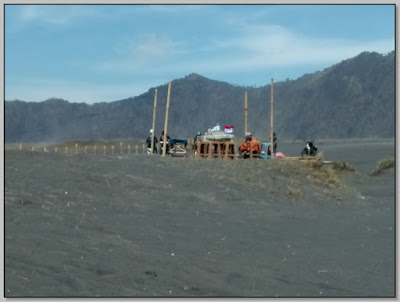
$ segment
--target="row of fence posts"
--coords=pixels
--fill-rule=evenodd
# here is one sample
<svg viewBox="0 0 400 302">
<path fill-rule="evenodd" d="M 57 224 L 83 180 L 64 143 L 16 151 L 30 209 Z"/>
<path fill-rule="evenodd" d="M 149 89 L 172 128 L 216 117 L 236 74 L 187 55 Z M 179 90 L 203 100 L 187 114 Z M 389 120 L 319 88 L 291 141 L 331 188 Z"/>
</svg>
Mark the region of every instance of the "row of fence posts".
<svg viewBox="0 0 400 302">
<path fill-rule="evenodd" d="M 75 144 L 74 147 L 70 148 L 67 146 L 62 147 L 62 146 L 52 148 L 45 146 L 41 148 L 41 147 L 32 146 L 24 149 L 21 142 L 18 147 L 19 150 L 27 150 L 36 151 L 51 152 L 51 148 L 55 153 L 61 152 L 68 153 L 72 151 L 72 152 L 76 154 L 80 153 L 81 149 L 79 144 Z M 83 149 L 83 153 L 88 154 L 91 150 L 95 154 L 103 153 L 105 156 L 107 153 L 107 145 L 103 145 L 103 147 L 96 145 L 90 145 L 92 146 L 85 145 Z M 139 155 L 139 145 L 135 144 L 134 148 L 131 148 L 131 144 L 128 144 L 126 150 L 127 148 L 127 155 L 131 155 L 133 150 L 135 155 Z M 113 155 L 118 153 L 122 155 L 124 148 L 122 141 L 120 144 L 119 153 L 116 149 L 114 145 L 110 145 L 111 154 Z M 142 154 L 146 154 L 146 146 L 144 143 L 142 146 Z M 11 146 L 9 149 L 13 149 Z"/>
<path fill-rule="evenodd" d="M 24 149 L 23 144 L 19 144 L 18 150 L 25 150 L 51 152 L 52 149 L 56 153 L 60 152 L 61 153 L 70 153 L 71 151 L 76 154 L 83 152 L 83 153 L 87 154 L 91 151 L 95 154 L 102 154 L 106 155 L 108 150 L 110 150 L 112 155 L 117 154 L 124 154 L 124 149 L 128 149 L 126 154 L 131 155 L 133 150 L 135 155 L 139 155 L 139 146 L 136 144 L 133 149 L 129 143 L 126 148 L 122 145 L 124 144 L 120 143 L 120 147 L 118 151 L 114 145 L 109 146 L 105 145 L 101 146 L 95 145 L 90 146 L 86 145 L 82 149 L 80 145 L 76 143 L 74 147 L 65 146 L 65 147 L 61 146 L 52 148 L 46 146 L 40 147 L 33 146 Z M 142 154 L 146 154 L 146 146 L 144 143 L 142 146 Z M 13 149 L 11 146 L 9 149 Z"/>
</svg>

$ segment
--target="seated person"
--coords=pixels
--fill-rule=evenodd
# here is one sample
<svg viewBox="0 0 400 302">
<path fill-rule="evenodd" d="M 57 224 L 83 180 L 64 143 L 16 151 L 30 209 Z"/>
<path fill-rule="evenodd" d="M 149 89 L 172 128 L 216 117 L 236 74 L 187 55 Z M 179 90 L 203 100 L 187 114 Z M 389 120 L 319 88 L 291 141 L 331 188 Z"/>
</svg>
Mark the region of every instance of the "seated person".
<svg viewBox="0 0 400 302">
<path fill-rule="evenodd" d="M 250 149 L 250 143 L 252 142 L 256 142 L 257 140 L 253 137 L 252 136 L 250 132 L 247 132 L 245 136 L 245 140 L 240 147 L 239 150 L 241 157 L 245 158 L 249 158 L 250 156 L 250 152 L 253 152 L 251 153 L 255 154 L 259 153 L 259 146 L 256 144 L 252 145 L 251 151 Z"/>
</svg>

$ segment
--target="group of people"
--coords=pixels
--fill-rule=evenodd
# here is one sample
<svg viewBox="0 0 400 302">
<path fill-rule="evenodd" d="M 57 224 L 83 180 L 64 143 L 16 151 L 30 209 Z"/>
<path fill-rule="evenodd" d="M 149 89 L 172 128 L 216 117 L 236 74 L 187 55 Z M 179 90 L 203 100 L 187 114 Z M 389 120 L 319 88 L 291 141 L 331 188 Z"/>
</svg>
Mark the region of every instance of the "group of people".
<svg viewBox="0 0 400 302">
<path fill-rule="evenodd" d="M 239 156 L 243 158 L 250 158 L 250 153 L 257 154 L 261 152 L 259 144 L 252 144 L 252 142 L 257 142 L 257 140 L 249 131 L 245 135 L 245 140 L 239 148 Z M 157 153 L 157 145 L 158 141 L 156 136 L 153 137 L 153 129 L 151 129 L 150 134 L 146 141 L 148 150 L 151 149 L 151 145 L 152 137 L 154 140 L 153 153 Z M 193 143 L 193 150 L 195 154 L 197 151 L 196 146 L 197 146 L 196 142 L 198 141 L 202 134 L 199 130 L 194 138 Z M 160 143 L 160 155 L 163 151 L 164 141 L 164 131 L 162 131 L 159 141 Z M 274 131 L 273 136 L 274 154 L 277 150 L 277 137 Z M 166 146 L 166 152 L 168 152 L 170 147 L 169 142 L 170 138 L 167 134 L 166 139 L 167 139 Z M 271 151 L 268 146 L 268 155 L 271 155 Z"/>
<path fill-rule="evenodd" d="M 147 147 L 147 148 L 151 150 L 151 145 L 152 139 L 153 137 L 154 138 L 154 142 L 153 149 L 153 153 L 157 153 L 157 147 L 156 147 L 158 142 L 157 138 L 154 134 L 154 137 L 153 136 L 153 129 L 150 129 L 150 134 L 146 141 Z M 160 141 L 160 153 L 161 155 L 163 151 L 164 141 L 164 131 L 162 131 L 159 141 Z M 167 134 L 166 139 L 167 139 L 166 144 L 166 152 L 168 152 L 170 147 L 169 144 L 170 137 Z"/>
</svg>

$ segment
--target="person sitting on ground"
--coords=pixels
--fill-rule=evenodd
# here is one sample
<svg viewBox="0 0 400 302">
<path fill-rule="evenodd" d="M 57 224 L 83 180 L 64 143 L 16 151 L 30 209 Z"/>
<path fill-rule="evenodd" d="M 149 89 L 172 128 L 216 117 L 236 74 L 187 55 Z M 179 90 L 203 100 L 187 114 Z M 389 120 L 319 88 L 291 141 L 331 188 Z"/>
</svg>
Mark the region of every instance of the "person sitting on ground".
<svg viewBox="0 0 400 302">
<path fill-rule="evenodd" d="M 151 149 L 151 143 L 153 135 L 153 129 L 150 129 L 150 134 L 146 141 L 147 145 L 147 148 Z M 157 153 L 157 149 L 156 145 L 158 141 L 157 140 L 156 136 L 154 134 L 154 142 L 153 149 L 153 153 Z"/>
<path fill-rule="evenodd" d="M 199 137 L 202 135 L 200 131 L 196 133 L 198 134 L 194 137 L 193 144 L 192 148 L 196 155 L 197 153 L 197 141 L 199 141 Z"/>
<path fill-rule="evenodd" d="M 164 131 L 162 131 L 160 138 L 160 154 L 162 154 L 163 150 L 163 143 L 164 135 Z M 169 147 L 169 142 L 170 138 L 167 133 L 166 140 L 167 138 L 166 145 L 166 153 L 168 153 L 169 149 L 170 145 Z"/>
<path fill-rule="evenodd" d="M 250 152 L 252 152 L 254 154 L 259 153 L 259 147 L 257 144 L 253 144 L 250 151 L 250 148 L 251 142 L 255 142 L 257 141 L 252 135 L 250 132 L 247 132 L 245 136 L 245 140 L 239 148 L 240 156 L 244 158 L 249 158 L 250 156 Z"/>
</svg>

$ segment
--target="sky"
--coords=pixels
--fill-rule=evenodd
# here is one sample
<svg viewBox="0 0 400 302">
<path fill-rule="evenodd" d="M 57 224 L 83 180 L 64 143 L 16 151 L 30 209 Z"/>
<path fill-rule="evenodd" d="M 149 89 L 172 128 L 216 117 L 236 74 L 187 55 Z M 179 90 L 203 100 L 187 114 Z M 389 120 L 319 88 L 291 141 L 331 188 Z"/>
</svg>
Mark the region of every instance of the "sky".
<svg viewBox="0 0 400 302">
<path fill-rule="evenodd" d="M 14 5 L 6 4 L 4 9 L 5 19 L 4 33 L 5 49 L 5 99 L 38 102 L 54 97 L 80 103 L 110 102 L 140 95 L 150 89 L 194 73 L 216 80 L 242 86 L 261 86 L 269 84 L 273 77 L 274 82 L 296 79 L 307 73 L 319 71 L 366 51 L 373 51 L 384 54 L 395 50 L 395 5 L 318 5 L 314 4 L 284 5 L 135 5 Z"/>
</svg>

